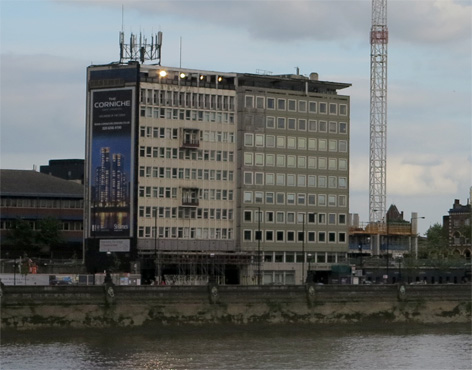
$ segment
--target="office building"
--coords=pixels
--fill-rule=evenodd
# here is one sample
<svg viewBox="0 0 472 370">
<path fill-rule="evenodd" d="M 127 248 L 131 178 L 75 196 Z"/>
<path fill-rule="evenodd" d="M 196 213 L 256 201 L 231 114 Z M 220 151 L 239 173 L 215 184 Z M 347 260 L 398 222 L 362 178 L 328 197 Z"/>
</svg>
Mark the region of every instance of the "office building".
<svg viewBox="0 0 472 370">
<path fill-rule="evenodd" d="M 262 284 L 300 284 L 309 276 L 319 280 L 327 278 L 333 265 L 345 263 L 348 250 L 350 96 L 337 94 L 351 84 L 321 81 L 315 72 L 308 77 L 297 75 L 268 75 L 206 71 L 128 63 L 88 67 L 85 234 L 91 269 L 101 269 L 94 261 L 103 261 L 103 254 L 115 253 L 126 260 L 140 262 L 142 271 L 161 280 L 199 280 L 209 276 L 221 283 Z"/>
</svg>

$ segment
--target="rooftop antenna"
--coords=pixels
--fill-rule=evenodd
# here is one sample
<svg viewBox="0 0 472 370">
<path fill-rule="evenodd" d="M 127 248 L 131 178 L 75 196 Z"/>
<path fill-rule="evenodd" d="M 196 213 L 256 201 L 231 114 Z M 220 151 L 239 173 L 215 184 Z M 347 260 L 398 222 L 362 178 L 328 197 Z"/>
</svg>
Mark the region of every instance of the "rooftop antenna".
<svg viewBox="0 0 472 370">
<path fill-rule="evenodd" d="M 151 42 L 148 42 L 147 38 L 143 36 L 141 32 L 140 32 L 138 41 L 137 36 L 131 33 L 129 41 L 129 45 L 125 43 L 124 31 L 120 31 L 120 64 L 124 63 L 125 60 L 132 61 L 137 61 L 142 64 L 146 61 L 150 61 L 157 60 L 157 65 L 161 65 L 161 57 L 162 35 L 160 31 L 156 34 L 151 36 Z"/>
<path fill-rule="evenodd" d="M 183 67 L 182 66 L 182 35 L 180 38 L 180 63 L 179 68 Z"/>
</svg>

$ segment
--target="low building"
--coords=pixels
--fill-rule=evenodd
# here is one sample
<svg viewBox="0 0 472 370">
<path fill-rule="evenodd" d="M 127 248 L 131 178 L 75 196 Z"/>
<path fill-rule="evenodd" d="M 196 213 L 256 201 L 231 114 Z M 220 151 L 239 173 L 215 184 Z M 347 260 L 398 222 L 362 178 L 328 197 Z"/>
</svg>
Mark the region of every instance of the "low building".
<svg viewBox="0 0 472 370">
<path fill-rule="evenodd" d="M 43 257 L 62 258 L 82 258 L 83 242 L 83 197 L 84 187 L 80 184 L 30 170 L 0 170 L 0 218 L 1 222 L 0 233 L 1 251 L 2 257 L 8 257 L 13 258 L 23 255 L 21 248 L 13 242 L 11 236 L 12 230 L 19 221 L 26 221 L 32 235 L 39 230 L 40 221 L 48 218 L 58 220 L 61 232 L 63 243 L 52 248 L 43 245 L 40 253 Z"/>
<path fill-rule="evenodd" d="M 84 159 L 54 159 L 49 161 L 48 165 L 44 165 L 40 166 L 40 172 L 46 174 L 61 178 L 67 180 L 73 181 L 82 184 L 84 183 Z"/>
</svg>

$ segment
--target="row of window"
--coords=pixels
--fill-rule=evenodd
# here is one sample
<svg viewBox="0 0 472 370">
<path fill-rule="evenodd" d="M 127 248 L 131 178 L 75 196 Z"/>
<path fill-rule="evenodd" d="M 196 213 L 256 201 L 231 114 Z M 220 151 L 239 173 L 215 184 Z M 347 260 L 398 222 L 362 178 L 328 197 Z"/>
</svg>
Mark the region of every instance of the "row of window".
<svg viewBox="0 0 472 370">
<path fill-rule="evenodd" d="M 244 191 L 243 196 L 243 202 L 246 204 L 254 203 L 255 204 L 269 204 L 286 205 L 295 204 L 295 200 L 297 205 L 305 205 L 314 206 L 316 205 L 321 207 L 325 206 L 334 207 L 347 207 L 347 195 L 321 194 L 290 193 L 278 192 L 248 191 Z"/>
<path fill-rule="evenodd" d="M 83 221 L 69 221 L 65 222 L 63 221 L 59 221 L 59 229 L 65 231 L 83 231 Z M 10 220 L 2 220 L 0 223 L 0 230 L 9 230 L 15 228 L 16 221 Z M 39 230 L 39 221 L 27 221 L 29 224 L 32 230 Z"/>
<path fill-rule="evenodd" d="M 348 113 L 347 104 L 330 103 L 324 102 L 301 100 L 268 97 L 262 96 L 245 95 L 245 108 L 267 109 L 271 110 L 288 111 L 304 113 L 322 114 L 339 115 L 347 116 Z"/>
<path fill-rule="evenodd" d="M 312 120 L 300 119 L 281 117 L 277 117 L 267 116 L 265 126 L 267 129 L 292 130 L 315 132 L 335 134 L 347 134 L 348 127 L 346 122 L 329 121 L 329 122 L 321 120 Z"/>
<path fill-rule="evenodd" d="M 310 187 L 347 189 L 347 177 L 328 176 L 320 175 L 319 176 L 313 175 L 309 175 L 299 174 L 301 175 L 279 173 L 249 172 L 244 172 L 244 176 L 243 181 L 244 185 L 266 185 L 287 186 Z"/>
<path fill-rule="evenodd" d="M 329 214 L 324 213 L 304 212 L 265 211 L 252 210 L 245 209 L 243 215 L 243 223 L 275 223 L 284 224 L 282 223 L 293 224 L 295 223 L 304 225 L 305 224 L 310 226 L 316 224 L 322 225 L 326 224 L 333 225 L 346 225 L 346 214 L 329 213 Z"/>
<path fill-rule="evenodd" d="M 18 198 L 2 197 L 0 200 L 0 206 L 3 207 L 30 208 L 53 208 L 60 209 L 64 208 L 83 209 L 83 200 L 79 199 L 78 200 L 64 199 L 54 199 L 32 198 Z"/>
<path fill-rule="evenodd" d="M 233 209 L 215 208 L 203 208 L 171 207 L 162 207 L 140 206 L 139 209 L 139 217 L 151 218 L 155 219 L 157 210 L 158 218 L 177 219 L 194 219 L 227 220 L 233 220 Z"/>
<path fill-rule="evenodd" d="M 205 109 L 220 110 L 227 110 L 234 111 L 234 96 L 210 94 L 206 94 L 194 92 L 175 91 L 151 89 L 141 89 L 140 94 L 140 103 L 142 104 L 162 106 L 185 107 L 189 107 Z"/>
<path fill-rule="evenodd" d="M 347 153 L 348 151 L 348 141 L 346 140 L 315 138 L 307 138 L 306 136 L 292 137 L 259 134 L 245 133 L 244 138 L 244 145 L 247 147 L 251 147 L 289 149 L 293 149 L 313 151 L 323 151 L 338 152 L 336 151 Z"/>
<path fill-rule="evenodd" d="M 147 126 L 140 126 L 140 137 L 154 138 L 165 139 L 167 140 L 178 139 L 178 129 L 174 128 L 159 127 Z M 234 132 L 218 131 L 204 130 L 200 130 L 199 135 L 200 141 L 207 142 L 235 143 L 235 137 Z"/>
<path fill-rule="evenodd" d="M 140 146 L 140 151 L 139 153 L 140 157 L 155 158 L 160 158 L 188 160 L 212 161 L 223 162 L 233 162 L 234 158 L 234 151 L 212 150 L 196 150 L 161 147 L 149 146 Z"/>
<path fill-rule="evenodd" d="M 263 251 L 263 261 L 269 263 L 275 262 L 276 263 L 337 263 L 346 261 L 346 253 L 322 252 L 281 252 Z"/>
<path fill-rule="evenodd" d="M 223 181 L 233 181 L 234 175 L 234 171 L 222 170 L 196 169 L 197 168 L 181 168 L 140 166 L 140 177 L 146 177 L 174 179 L 196 180 Z"/>
<path fill-rule="evenodd" d="M 346 243 L 347 240 L 345 232 L 325 231 L 305 231 L 307 232 L 288 230 L 290 231 L 282 230 L 265 230 L 260 233 L 256 230 L 245 229 L 243 232 L 243 240 L 247 242 L 258 241 L 260 234 L 262 234 L 261 241 L 267 243 L 273 242 L 302 243 L 306 242 L 311 243 Z"/>
<path fill-rule="evenodd" d="M 175 239 L 202 240 L 233 240 L 233 229 L 229 228 L 205 228 L 183 227 L 158 227 L 158 238 Z M 138 229 L 138 237 L 143 238 L 156 238 L 156 228 L 152 226 L 140 226 Z"/>
<path fill-rule="evenodd" d="M 205 200 L 224 200 L 233 201 L 233 190 L 221 189 L 206 189 L 200 188 L 195 190 L 195 195 L 196 199 Z M 178 189 L 177 187 L 152 187 L 151 192 L 152 190 L 151 197 L 158 198 L 177 199 Z M 147 191 L 146 188 L 151 188 L 147 187 L 143 189 L 145 195 Z M 186 194 L 185 189 L 182 190 L 182 195 Z M 193 188 L 188 190 L 194 190 Z"/>
<path fill-rule="evenodd" d="M 163 108 L 141 107 L 140 112 L 140 116 L 149 118 L 174 120 L 206 122 L 229 124 L 234 124 L 234 113 L 233 113 L 202 111 L 198 110 Z"/>
<path fill-rule="evenodd" d="M 325 170 L 327 169 L 332 170 L 348 171 L 348 162 L 347 158 L 333 158 L 308 156 L 300 156 L 280 154 L 252 153 L 250 152 L 244 152 L 244 166 L 255 166 L 260 167 L 264 166 L 271 167 L 283 167 L 304 169 L 305 168 Z"/>
</svg>

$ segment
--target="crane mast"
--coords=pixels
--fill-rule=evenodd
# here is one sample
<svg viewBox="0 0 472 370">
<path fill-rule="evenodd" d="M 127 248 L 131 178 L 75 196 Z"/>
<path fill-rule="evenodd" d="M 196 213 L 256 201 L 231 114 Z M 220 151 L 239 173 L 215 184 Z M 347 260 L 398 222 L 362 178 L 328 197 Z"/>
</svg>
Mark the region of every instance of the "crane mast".
<svg viewBox="0 0 472 370">
<path fill-rule="evenodd" d="M 370 36 L 371 50 L 371 68 L 370 91 L 370 156 L 369 179 L 369 222 L 383 224 L 386 220 L 383 219 L 386 214 L 386 179 L 387 145 L 387 48 L 388 40 L 387 17 L 387 0 L 372 0 L 372 23 Z"/>
</svg>

